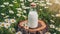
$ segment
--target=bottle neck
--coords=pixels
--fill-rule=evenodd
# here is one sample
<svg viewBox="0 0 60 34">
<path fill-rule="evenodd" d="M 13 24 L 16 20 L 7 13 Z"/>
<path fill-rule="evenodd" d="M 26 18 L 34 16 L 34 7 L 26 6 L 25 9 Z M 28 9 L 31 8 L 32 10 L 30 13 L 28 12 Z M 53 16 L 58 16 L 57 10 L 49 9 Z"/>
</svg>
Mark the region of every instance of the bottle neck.
<svg viewBox="0 0 60 34">
<path fill-rule="evenodd" d="M 31 11 L 36 11 L 36 8 L 30 8 Z"/>
</svg>

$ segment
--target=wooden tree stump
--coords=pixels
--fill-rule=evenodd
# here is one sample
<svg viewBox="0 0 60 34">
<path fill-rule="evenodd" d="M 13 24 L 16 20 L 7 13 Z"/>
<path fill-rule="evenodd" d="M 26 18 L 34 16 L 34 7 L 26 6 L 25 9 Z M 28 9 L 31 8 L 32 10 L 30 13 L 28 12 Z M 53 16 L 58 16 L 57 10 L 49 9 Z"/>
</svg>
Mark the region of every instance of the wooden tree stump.
<svg viewBox="0 0 60 34">
<path fill-rule="evenodd" d="M 28 23 L 28 20 L 27 20 L 20 22 L 18 26 L 21 28 L 24 28 L 27 32 L 28 34 L 28 32 L 31 33 L 36 34 L 36 32 L 40 32 L 40 34 L 42 34 L 42 29 L 43 31 L 46 27 L 46 23 L 45 25 L 44 21 L 40 20 L 38 20 L 38 27 L 36 28 L 30 28 L 26 26 L 23 26 L 24 23 Z"/>
</svg>

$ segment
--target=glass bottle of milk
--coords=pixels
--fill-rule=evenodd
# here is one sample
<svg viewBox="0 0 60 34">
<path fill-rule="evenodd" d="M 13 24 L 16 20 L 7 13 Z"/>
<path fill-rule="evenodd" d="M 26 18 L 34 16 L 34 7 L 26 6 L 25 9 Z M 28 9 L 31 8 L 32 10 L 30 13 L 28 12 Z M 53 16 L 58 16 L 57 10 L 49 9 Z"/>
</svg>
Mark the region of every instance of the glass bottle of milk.
<svg viewBox="0 0 60 34">
<path fill-rule="evenodd" d="M 36 8 L 31 8 L 29 13 L 28 16 L 28 27 L 32 28 L 36 28 L 38 25 L 38 14 L 36 10 Z"/>
</svg>

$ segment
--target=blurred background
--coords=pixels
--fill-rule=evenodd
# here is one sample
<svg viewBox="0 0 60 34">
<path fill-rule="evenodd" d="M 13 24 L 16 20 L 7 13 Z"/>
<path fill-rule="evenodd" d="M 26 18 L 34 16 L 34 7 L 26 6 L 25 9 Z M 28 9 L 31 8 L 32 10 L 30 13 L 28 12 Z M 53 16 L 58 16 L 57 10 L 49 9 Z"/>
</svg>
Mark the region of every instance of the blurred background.
<svg viewBox="0 0 60 34">
<path fill-rule="evenodd" d="M 30 3 L 35 2 L 37 4 L 37 8 L 36 9 L 38 13 L 39 17 L 39 19 L 44 21 L 46 23 L 47 27 L 47 32 L 44 33 L 47 34 L 60 34 L 60 0 L 0 0 L 0 34 L 14 34 L 19 33 L 15 31 L 18 29 L 17 26 L 18 28 L 17 24 L 21 21 L 29 19 L 27 18 L 28 16 L 28 14 L 30 10 L 29 7 L 30 9 Z"/>
</svg>

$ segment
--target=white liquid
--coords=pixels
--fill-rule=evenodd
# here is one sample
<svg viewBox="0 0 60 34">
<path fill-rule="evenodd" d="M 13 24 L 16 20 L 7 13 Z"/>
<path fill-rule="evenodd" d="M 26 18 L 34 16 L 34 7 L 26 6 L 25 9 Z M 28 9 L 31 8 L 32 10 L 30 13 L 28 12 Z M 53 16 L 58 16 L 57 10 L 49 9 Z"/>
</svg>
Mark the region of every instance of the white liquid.
<svg viewBox="0 0 60 34">
<path fill-rule="evenodd" d="M 28 26 L 31 28 L 36 28 L 38 25 L 38 15 L 36 11 L 30 11 L 28 17 Z"/>
</svg>

